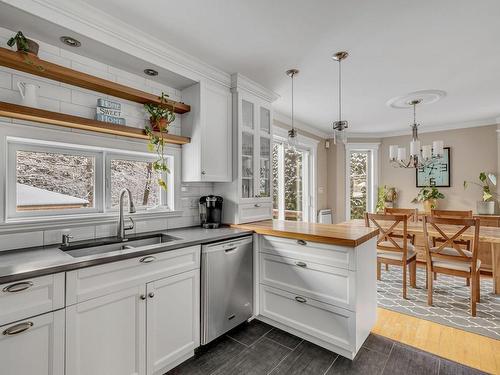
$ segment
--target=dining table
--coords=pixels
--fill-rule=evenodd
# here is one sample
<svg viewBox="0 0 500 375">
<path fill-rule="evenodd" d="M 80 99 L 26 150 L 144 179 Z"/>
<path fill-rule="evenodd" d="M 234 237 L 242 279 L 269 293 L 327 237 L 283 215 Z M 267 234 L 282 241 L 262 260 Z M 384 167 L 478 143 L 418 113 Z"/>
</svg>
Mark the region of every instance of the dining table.
<svg viewBox="0 0 500 375">
<path fill-rule="evenodd" d="M 500 227 L 496 227 L 480 226 L 479 237 L 479 243 L 486 243 L 490 246 L 492 255 L 493 294 L 500 294 Z M 424 231 L 423 226 L 423 222 L 407 221 L 407 232 L 412 235 L 423 235 Z M 439 225 L 439 227 L 446 235 L 450 237 L 459 231 L 464 226 L 454 225 Z M 365 226 L 365 222 L 364 219 L 352 219 L 336 225 L 348 226 L 351 227 Z M 474 237 L 474 228 L 468 228 L 459 238 L 466 240 L 472 240 Z M 441 237 L 440 233 L 434 228 L 432 226 L 428 225 L 427 229 L 430 236 Z M 383 229 L 387 229 L 391 226 L 391 222 L 385 223 L 381 221 L 379 223 Z M 402 230 L 402 222 L 394 228 L 394 233 L 400 233 Z"/>
</svg>

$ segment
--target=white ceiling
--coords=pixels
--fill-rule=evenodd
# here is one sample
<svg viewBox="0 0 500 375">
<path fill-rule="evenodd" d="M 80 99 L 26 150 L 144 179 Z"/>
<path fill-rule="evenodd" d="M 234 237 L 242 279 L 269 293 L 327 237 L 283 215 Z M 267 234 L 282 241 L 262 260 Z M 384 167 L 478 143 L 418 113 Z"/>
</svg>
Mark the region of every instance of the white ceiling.
<svg viewBox="0 0 500 375">
<path fill-rule="evenodd" d="M 347 50 L 351 55 L 343 64 L 344 98 L 343 113 L 354 133 L 387 133 L 409 130 L 411 111 L 387 107 L 386 102 L 391 98 L 424 89 L 446 90 L 447 96 L 439 102 L 422 108 L 417 116 L 426 131 L 450 125 L 465 124 L 469 126 L 492 123 L 500 116 L 500 0 L 424 0 L 420 2 L 404 0 L 214 0 L 210 1 L 200 0 L 83 0 L 88 4 L 95 7 L 204 61 L 229 73 L 239 72 L 280 94 L 281 98 L 275 104 L 276 111 L 290 115 L 290 80 L 283 72 L 293 67 L 301 70 L 295 81 L 295 114 L 297 119 L 326 132 L 330 131 L 332 121 L 337 118 L 337 63 L 329 58 L 334 51 Z"/>
</svg>

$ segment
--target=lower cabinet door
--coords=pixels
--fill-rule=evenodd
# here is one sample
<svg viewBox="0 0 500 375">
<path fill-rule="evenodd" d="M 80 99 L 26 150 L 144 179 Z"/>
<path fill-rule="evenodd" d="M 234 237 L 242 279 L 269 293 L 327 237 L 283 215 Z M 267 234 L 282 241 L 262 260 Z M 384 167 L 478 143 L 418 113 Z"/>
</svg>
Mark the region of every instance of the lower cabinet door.
<svg viewBox="0 0 500 375">
<path fill-rule="evenodd" d="M 0 373 L 8 375 L 64 375 L 64 310 L 57 311 L 48 313 L 9 324 L 0 327 Z"/>
<path fill-rule="evenodd" d="M 146 288 L 144 284 L 66 307 L 66 375 L 146 375 L 146 369 Z"/>
<path fill-rule="evenodd" d="M 147 308 L 147 375 L 161 375 L 192 355 L 194 349 L 199 346 L 200 324 L 200 289 L 199 269 L 191 271 L 155 281 L 147 284 L 148 303 Z"/>
</svg>

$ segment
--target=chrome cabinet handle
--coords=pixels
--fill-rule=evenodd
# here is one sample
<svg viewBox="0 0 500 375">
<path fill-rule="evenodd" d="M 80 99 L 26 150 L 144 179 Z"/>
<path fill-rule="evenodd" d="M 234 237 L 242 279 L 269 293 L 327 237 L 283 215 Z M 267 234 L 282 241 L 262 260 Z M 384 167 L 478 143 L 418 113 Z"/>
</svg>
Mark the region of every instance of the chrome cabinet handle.
<svg viewBox="0 0 500 375">
<path fill-rule="evenodd" d="M 307 268 L 307 264 L 303 262 L 299 262 L 301 261 L 297 262 L 296 261 L 296 266 L 305 268 L 306 266 Z"/>
<path fill-rule="evenodd" d="M 299 296 L 296 296 L 295 299 L 298 302 L 302 303 L 306 303 L 308 301 L 304 298 Z"/>
<path fill-rule="evenodd" d="M 261 205 L 256 203 L 255 205 L 254 203 L 254 207 L 258 208 L 262 206 Z"/>
<path fill-rule="evenodd" d="M 142 263 L 150 263 L 156 260 L 156 257 L 152 256 L 148 256 L 141 258 L 139 261 Z"/>
<path fill-rule="evenodd" d="M 12 284 L 5 287 L 1 290 L 4 292 L 14 293 L 26 290 L 34 285 L 33 282 L 29 281 L 24 281 L 26 282 L 21 282 Z"/>
<path fill-rule="evenodd" d="M 302 246 L 307 245 L 307 242 L 303 240 L 297 240 L 297 244 L 300 245 L 304 245 Z"/>
<path fill-rule="evenodd" d="M 10 336 L 18 334 L 23 332 L 27 330 L 32 327 L 34 323 L 30 321 L 26 322 L 25 322 L 14 325 L 10 327 L 9 327 L 3 331 L 3 335 Z"/>
<path fill-rule="evenodd" d="M 141 300 L 145 300 L 146 299 L 146 295 L 142 294 L 141 293 L 140 298 Z"/>
<path fill-rule="evenodd" d="M 152 292 L 151 292 L 148 294 L 149 298 L 152 298 L 156 295 Z"/>
</svg>

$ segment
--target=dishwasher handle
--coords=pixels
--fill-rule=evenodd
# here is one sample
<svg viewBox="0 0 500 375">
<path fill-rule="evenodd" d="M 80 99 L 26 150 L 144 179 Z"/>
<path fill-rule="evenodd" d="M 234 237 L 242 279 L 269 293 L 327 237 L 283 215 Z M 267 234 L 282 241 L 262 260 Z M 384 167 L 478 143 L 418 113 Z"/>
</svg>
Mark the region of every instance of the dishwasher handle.
<svg viewBox="0 0 500 375">
<path fill-rule="evenodd" d="M 237 246 L 233 246 L 235 247 L 232 247 L 224 249 L 224 251 L 226 254 L 235 252 L 237 251 L 239 247 Z"/>
</svg>

